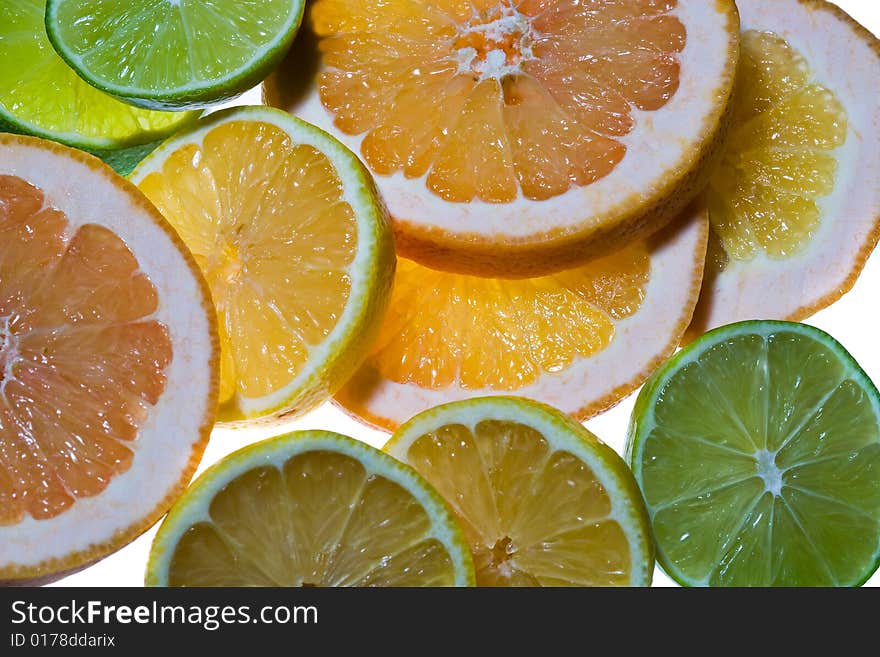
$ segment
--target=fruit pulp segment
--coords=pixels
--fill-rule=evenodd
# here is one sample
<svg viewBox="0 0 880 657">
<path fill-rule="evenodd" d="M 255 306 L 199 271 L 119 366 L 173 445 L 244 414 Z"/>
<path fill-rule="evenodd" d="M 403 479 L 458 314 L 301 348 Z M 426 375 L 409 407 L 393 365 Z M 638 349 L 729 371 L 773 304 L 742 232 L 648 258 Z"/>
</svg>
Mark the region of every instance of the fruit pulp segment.
<svg viewBox="0 0 880 657">
<path fill-rule="evenodd" d="M 0 69 L 0 109 L 42 131 L 50 132 L 60 138 L 90 140 L 97 149 L 131 141 L 145 142 L 187 120 L 192 113 L 157 112 L 136 108 L 116 100 L 84 82 L 54 51 L 45 33 L 44 22 L 45 0 L 0 0 L 0 10 L 4 23 L 0 30 L 0 56 L 5 64 Z"/>
<path fill-rule="evenodd" d="M 662 108 L 678 89 L 680 74 L 678 55 L 686 45 L 686 30 L 675 14 L 677 0 L 625 0 L 621 2 L 572 2 L 568 0 L 418 1 L 318 0 L 311 8 L 311 23 L 319 39 L 325 69 L 319 79 L 321 101 L 334 116 L 337 127 L 348 134 L 365 134 L 360 150 L 374 173 L 390 175 L 401 170 L 410 179 L 424 176 L 427 187 L 446 201 L 508 203 L 521 196 L 536 200 L 548 199 L 607 176 L 625 156 L 626 148 L 619 139 L 635 129 L 634 110 L 653 111 Z"/>
<path fill-rule="evenodd" d="M 95 224 L 85 224 L 73 231 L 65 214 L 49 206 L 40 190 L 19 177 L 0 175 L 0 525 L 18 524 L 27 516 L 38 519 L 56 517 L 80 498 L 98 495 L 114 477 L 130 468 L 138 431 L 165 388 L 165 370 L 172 358 L 172 345 L 165 325 L 151 318 L 160 304 L 154 286 L 140 270 L 136 259 L 116 233 Z"/>
<path fill-rule="evenodd" d="M 544 374 L 563 371 L 579 358 L 589 357 L 607 347 L 613 339 L 616 322 L 636 314 L 645 296 L 650 276 L 650 257 L 645 244 L 634 244 L 618 252 L 578 268 L 550 276 L 519 280 L 487 279 L 432 270 L 403 259 L 399 260 L 391 304 L 369 362 L 387 379 L 400 383 L 414 383 L 423 388 L 442 389 L 456 384 L 466 389 L 516 390 L 536 381 Z"/>
<path fill-rule="evenodd" d="M 326 339 L 345 309 L 351 288 L 349 269 L 357 249 L 357 224 L 352 208 L 343 198 L 343 186 L 328 157 L 311 146 L 293 143 L 289 135 L 271 124 L 251 121 L 231 121 L 211 129 L 198 144 L 188 144 L 169 155 L 161 169 L 147 175 L 139 186 L 175 227 L 196 258 L 209 283 L 218 314 L 221 343 L 221 403 L 232 401 L 236 395 L 256 399 L 284 388 L 303 370 L 311 348 Z"/>
<path fill-rule="evenodd" d="M 267 466 L 253 469 L 230 481 L 214 498 L 210 507 L 210 519 L 190 526 L 176 546 L 169 572 L 169 585 L 208 586 L 408 586 L 454 586 L 454 567 L 445 546 L 431 534 L 431 520 L 425 510 L 407 490 L 379 475 L 369 474 L 358 460 L 335 452 L 311 451 L 292 457 L 281 467 Z"/>
<path fill-rule="evenodd" d="M 472 429 L 463 425 L 446 425 L 416 439 L 407 450 L 407 462 L 434 485 L 452 507 L 460 521 L 473 551 L 478 586 L 514 586 L 627 585 L 630 573 L 629 543 L 620 525 L 611 516 L 611 502 L 607 492 L 587 465 L 566 451 L 552 449 L 545 438 L 532 428 L 515 422 L 485 420 Z"/>
<path fill-rule="evenodd" d="M 260 50 L 269 46 L 277 36 L 277 30 L 287 23 L 297 4 L 286 0 L 249 0 L 227 3 L 210 0 L 151 0 L 129 3 L 102 0 L 87 2 L 64 1 L 58 6 L 57 23 L 62 31 L 64 44 L 87 69 L 114 86 L 160 91 L 222 79 L 245 68 Z"/>
<path fill-rule="evenodd" d="M 796 333 L 778 332 L 768 336 L 753 334 L 730 339 L 702 353 L 698 361 L 683 366 L 660 391 L 650 432 L 646 437 L 640 459 L 642 487 L 660 547 L 683 576 L 692 582 L 714 585 L 829 585 L 854 582 L 874 556 L 880 534 L 880 484 L 875 476 L 880 466 L 880 420 L 867 390 L 835 353 L 818 341 Z"/>
<path fill-rule="evenodd" d="M 751 30 L 743 34 L 738 86 L 729 142 L 722 164 L 712 178 L 709 190 L 711 226 L 720 239 L 727 262 L 749 260 L 762 252 L 773 258 L 787 258 L 807 248 L 822 220 L 821 199 L 833 192 L 838 166 L 835 150 L 845 143 L 847 136 L 847 115 L 841 103 L 832 91 L 814 82 L 807 62 L 790 44 L 776 34 Z"/>
</svg>

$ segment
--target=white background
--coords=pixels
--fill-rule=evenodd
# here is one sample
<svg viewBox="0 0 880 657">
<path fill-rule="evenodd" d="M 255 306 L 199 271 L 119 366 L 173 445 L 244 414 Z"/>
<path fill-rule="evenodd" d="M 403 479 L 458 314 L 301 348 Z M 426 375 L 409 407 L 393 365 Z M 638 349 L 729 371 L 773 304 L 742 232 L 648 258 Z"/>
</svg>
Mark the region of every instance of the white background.
<svg viewBox="0 0 880 657">
<path fill-rule="evenodd" d="M 872 322 L 880 318 L 877 311 L 880 294 L 880 251 L 870 261 L 853 291 L 836 304 L 811 318 L 808 322 L 834 335 L 854 356 L 873 379 L 880 383 L 880 328 Z M 150 545 L 156 531 L 155 527 L 129 545 L 88 569 L 57 582 L 55 586 L 141 586 Z M 332 430 L 360 439 L 380 448 L 387 438 L 386 434 L 365 428 L 328 403 L 301 419 L 291 423 L 285 430 L 310 429 Z M 613 409 L 585 425 L 605 442 L 620 452 L 623 448 L 626 430 L 635 395 L 631 396 Z M 267 436 L 264 432 L 215 430 L 201 463 L 200 472 L 224 456 L 251 442 Z M 875 0 L 839 0 L 835 2 L 876 34 L 880 34 L 880 4 Z M 233 104 L 255 104 L 260 102 L 259 90 L 252 90 Z M 673 586 L 671 580 L 657 567 L 654 586 Z M 880 574 L 876 574 L 867 585 L 880 587 Z M 877 98 L 866 98 L 865 102 L 878 102 Z M 878 181 L 865 181 L 876 185 Z"/>
</svg>

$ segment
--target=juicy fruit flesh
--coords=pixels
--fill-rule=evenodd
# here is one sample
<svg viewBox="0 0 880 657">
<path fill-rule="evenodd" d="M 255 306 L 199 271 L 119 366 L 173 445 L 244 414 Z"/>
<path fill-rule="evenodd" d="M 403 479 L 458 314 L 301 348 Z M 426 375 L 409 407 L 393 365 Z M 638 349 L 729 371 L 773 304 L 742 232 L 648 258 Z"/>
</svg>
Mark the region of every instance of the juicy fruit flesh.
<svg viewBox="0 0 880 657">
<path fill-rule="evenodd" d="M 280 467 L 268 466 L 252 469 L 230 482 L 214 498 L 210 507 L 210 520 L 195 524 L 185 532 L 176 546 L 169 570 L 169 585 L 195 586 L 451 586 L 455 584 L 454 566 L 444 545 L 431 535 L 431 521 L 425 510 L 407 490 L 380 475 L 367 473 L 360 461 L 331 451 L 311 451 L 293 457 Z"/>
<path fill-rule="evenodd" d="M 273 28 L 286 24 L 294 5 L 288 0 L 262 0 L 258 2 L 238 2 L 149 0 L 137 3 L 64 1 L 58 8 L 57 23 L 63 31 L 64 43 L 90 72 L 116 86 L 162 91 L 185 85 L 203 83 L 228 76 L 230 71 L 240 70 L 251 62 L 255 52 L 270 45 L 277 35 Z"/>
<path fill-rule="evenodd" d="M 186 120 L 189 115 L 184 113 L 158 112 L 139 109 L 114 99 L 86 83 L 56 54 L 45 33 L 44 22 L 45 0 L 0 0 L 0 13 L 3 17 L 3 25 L 0 29 L 0 59 L 5 63 L 0 69 L 0 106 L 13 116 L 60 138 L 94 140 L 117 143 L 134 140 L 144 142 Z"/>
<path fill-rule="evenodd" d="M 446 201 L 508 203 L 521 196 L 535 200 L 549 199 L 607 176 L 623 158 L 627 150 L 620 140 L 635 128 L 634 110 L 653 111 L 662 108 L 678 89 L 680 72 L 678 57 L 686 42 L 685 26 L 673 14 L 678 0 L 627 0 L 604 4 L 565 0 L 440 0 L 430 3 L 402 0 L 375 3 L 370 0 L 317 0 L 310 13 L 326 69 L 319 78 L 320 98 L 342 132 L 364 135 L 361 153 L 374 173 L 388 175 L 401 171 L 407 178 L 424 178 L 428 188 Z"/>
<path fill-rule="evenodd" d="M 321 343 L 334 328 L 347 303 L 351 286 L 349 270 L 357 249 L 357 226 L 353 210 L 343 199 L 343 185 L 327 156 L 310 146 L 293 143 L 289 135 L 274 125 L 256 121 L 231 121 L 210 129 L 199 144 L 187 144 L 168 156 L 161 169 L 146 176 L 138 186 L 174 226 L 195 257 L 209 284 L 218 314 L 221 344 L 221 403 L 234 403 L 235 397 L 258 398 L 284 388 L 304 369 L 312 347 Z"/>
<path fill-rule="evenodd" d="M 844 109 L 832 91 L 814 82 L 808 64 L 796 50 L 781 37 L 769 32 L 747 31 L 742 36 L 742 51 L 729 144 L 721 165 L 711 180 L 709 194 L 711 224 L 723 247 L 722 266 L 730 261 L 747 261 L 762 253 L 777 259 L 790 257 L 808 246 L 822 220 L 821 199 L 833 192 L 838 164 L 834 151 L 845 143 L 847 134 L 847 117 Z"/>
<path fill-rule="evenodd" d="M 644 299 L 650 276 L 650 257 L 645 244 L 634 244 L 619 252 L 576 269 L 546 277 L 517 280 L 488 279 L 431 270 L 407 260 L 399 260 L 391 304 L 369 363 L 384 377 L 398 383 L 412 383 L 427 389 L 442 389 L 456 384 L 465 389 L 516 390 L 536 381 L 544 374 L 563 371 L 579 358 L 589 357 L 607 347 L 615 337 L 615 323 L 636 313 Z"/>
<path fill-rule="evenodd" d="M 28 516 L 40 520 L 60 515 L 78 499 L 99 494 L 115 476 L 129 469 L 139 429 L 165 388 L 165 370 L 172 358 L 172 346 L 165 325 L 149 318 L 159 307 L 156 291 L 118 235 L 96 224 L 85 224 L 73 232 L 65 214 L 47 205 L 41 191 L 17 176 L 0 176 L 0 525 L 15 525 Z"/>
<path fill-rule="evenodd" d="M 880 537 L 880 423 L 868 392 L 844 362 L 821 343 L 800 334 L 781 332 L 770 335 L 746 335 L 727 340 L 703 354 L 698 362 L 684 366 L 665 387 L 654 410 L 656 425 L 646 437 L 641 458 L 641 483 L 660 549 L 689 582 L 712 585 L 832 585 L 857 583 L 875 555 Z"/>
<path fill-rule="evenodd" d="M 485 420 L 471 429 L 460 424 L 447 425 L 416 439 L 408 449 L 406 461 L 436 487 L 456 513 L 473 551 L 478 586 L 577 586 L 629 584 L 630 558 L 629 543 L 619 523 L 611 517 L 611 498 L 587 465 L 570 453 L 552 449 L 544 437 L 530 427 L 514 422 Z"/>
</svg>

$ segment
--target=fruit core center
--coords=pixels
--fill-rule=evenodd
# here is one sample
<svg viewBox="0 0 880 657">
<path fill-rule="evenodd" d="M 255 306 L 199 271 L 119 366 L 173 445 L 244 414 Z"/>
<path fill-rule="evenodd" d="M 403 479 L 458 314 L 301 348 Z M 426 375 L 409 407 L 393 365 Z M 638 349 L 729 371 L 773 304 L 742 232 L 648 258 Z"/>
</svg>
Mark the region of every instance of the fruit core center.
<svg viewBox="0 0 880 657">
<path fill-rule="evenodd" d="M 501 568 L 511 560 L 516 551 L 511 538 L 507 537 L 503 537 L 497 541 L 491 550 L 492 565 L 496 568 Z"/>
<path fill-rule="evenodd" d="M 756 465 L 758 474 L 764 482 L 767 491 L 776 496 L 780 494 L 782 486 L 782 471 L 776 463 L 776 453 L 764 449 L 760 449 L 755 453 Z"/>
<path fill-rule="evenodd" d="M 207 277 L 213 292 L 219 296 L 221 291 L 227 287 L 234 284 L 242 274 L 245 267 L 237 245 L 234 240 L 225 240 L 222 244 L 210 258 L 207 264 L 208 273 Z"/>
<path fill-rule="evenodd" d="M 532 49 L 534 36 L 530 21 L 527 17 L 521 14 L 507 0 L 494 8 L 484 12 L 476 12 L 459 31 L 454 43 L 460 74 L 472 74 L 481 79 L 492 78 L 500 78 L 520 71 L 522 62 L 535 58 Z"/>
</svg>

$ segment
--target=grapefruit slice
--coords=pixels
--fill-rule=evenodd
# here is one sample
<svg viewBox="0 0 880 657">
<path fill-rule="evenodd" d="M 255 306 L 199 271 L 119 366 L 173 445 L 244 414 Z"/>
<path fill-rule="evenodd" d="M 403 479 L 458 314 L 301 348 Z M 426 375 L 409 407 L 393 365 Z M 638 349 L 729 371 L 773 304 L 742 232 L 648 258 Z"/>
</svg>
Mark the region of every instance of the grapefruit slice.
<svg viewBox="0 0 880 657">
<path fill-rule="evenodd" d="M 426 265 L 443 270 L 490 276 L 532 276 L 565 269 L 618 249 L 635 236 L 644 236 L 680 214 L 705 183 L 705 165 L 717 151 L 730 99 L 738 49 L 739 22 L 733 0 L 624 0 L 612 2 L 573 3 L 567 0 L 501 0 L 417 2 L 410 0 L 316 0 L 308 11 L 312 38 L 303 39 L 263 88 L 268 103 L 288 110 L 332 133 L 361 155 L 374 175 L 392 216 L 400 254 Z"/>
<path fill-rule="evenodd" d="M 178 236 L 139 191 L 92 156 L 37 138 L 0 135 L 0 580 L 46 578 L 85 565 L 123 546 L 158 520 L 189 481 L 212 428 L 217 400 L 218 339 L 208 287 Z"/>
<path fill-rule="evenodd" d="M 326 400 L 348 379 L 366 355 L 388 302 L 395 263 L 391 232 L 369 176 L 353 153 L 323 132 L 278 110 L 261 107 L 238 108 L 214 114 L 166 142 L 139 165 L 130 177 L 166 216 L 190 248 L 209 281 L 217 309 L 222 347 L 219 419 L 231 422 L 259 420 L 270 422 L 303 413 Z"/>
<path fill-rule="evenodd" d="M 758 0 L 739 1 L 744 31 L 739 79 L 729 143 L 709 186 L 712 233 L 706 283 L 691 332 L 696 333 L 744 319 L 782 319 L 801 320 L 833 303 L 851 289 L 880 236 L 880 151 L 876 147 L 880 134 L 880 106 L 864 100 L 880 96 L 880 41 L 832 4 L 818 0 L 785 0 L 769 3 Z"/>
<path fill-rule="evenodd" d="M 677 222 L 647 241 L 637 242 L 612 255 L 562 273 L 529 279 L 487 279 L 432 270 L 408 260 L 400 260 L 391 303 L 378 339 L 364 365 L 336 396 L 336 401 L 357 418 L 389 432 L 420 411 L 446 402 L 487 395 L 513 393 L 547 403 L 583 420 L 609 408 L 640 385 L 662 361 L 674 352 L 692 316 L 701 282 L 708 229 L 706 211 L 695 206 Z"/>
<path fill-rule="evenodd" d="M 326 431 L 302 431 L 280 436 L 244 448 L 208 469 L 170 511 L 154 540 L 146 573 L 147 586 L 473 586 L 474 568 L 469 548 L 451 510 L 437 492 L 412 469 L 367 444 Z"/>
<path fill-rule="evenodd" d="M 635 480 L 623 459 L 582 426 L 556 409 L 525 399 L 510 397 L 488 397 L 447 404 L 420 414 L 399 429 L 384 448 L 430 481 L 450 504 L 458 518 L 473 552 L 477 586 L 650 586 L 654 565 L 653 543 L 647 512 Z"/>
</svg>

